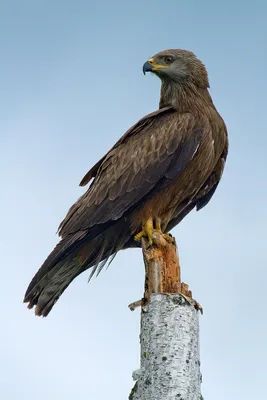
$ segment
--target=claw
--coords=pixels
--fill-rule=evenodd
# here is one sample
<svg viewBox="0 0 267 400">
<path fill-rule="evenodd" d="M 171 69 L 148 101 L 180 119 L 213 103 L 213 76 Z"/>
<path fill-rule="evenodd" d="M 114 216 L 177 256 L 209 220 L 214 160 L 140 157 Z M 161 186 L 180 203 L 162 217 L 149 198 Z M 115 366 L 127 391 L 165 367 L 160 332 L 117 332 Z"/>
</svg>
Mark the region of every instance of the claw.
<svg viewBox="0 0 267 400">
<path fill-rule="evenodd" d="M 175 245 L 175 240 L 170 233 L 163 233 L 162 231 L 161 224 L 161 220 L 158 218 L 155 219 L 155 226 L 156 228 L 154 230 L 153 220 L 151 216 L 144 224 L 141 231 L 134 236 L 134 240 L 136 241 L 140 241 L 143 237 L 148 238 L 149 244 L 152 244 L 153 242 L 152 236 L 154 232 L 157 232 L 163 236 L 165 240 L 169 243 L 174 243 Z"/>
<path fill-rule="evenodd" d="M 137 241 L 139 241 L 143 238 L 141 237 L 145 237 L 147 236 L 145 231 L 143 228 L 143 230 L 139 232 L 139 233 L 134 236 L 134 240 Z"/>
<path fill-rule="evenodd" d="M 161 226 L 161 222 L 160 218 L 156 218 L 156 228 L 155 230 L 163 236 L 165 240 L 169 243 L 175 243 L 175 240 L 170 233 L 163 233 L 162 230 Z"/>
<path fill-rule="evenodd" d="M 148 238 L 149 244 L 151 244 L 153 243 L 152 236 L 154 231 L 153 226 L 153 219 L 151 218 L 149 218 L 145 223 L 143 226 L 142 231 L 137 234 L 134 236 L 134 240 L 139 241 L 144 237 Z"/>
<path fill-rule="evenodd" d="M 165 233 L 167 234 L 163 234 L 164 239 L 169 243 L 171 243 L 175 244 L 175 238 L 169 233 Z"/>
</svg>

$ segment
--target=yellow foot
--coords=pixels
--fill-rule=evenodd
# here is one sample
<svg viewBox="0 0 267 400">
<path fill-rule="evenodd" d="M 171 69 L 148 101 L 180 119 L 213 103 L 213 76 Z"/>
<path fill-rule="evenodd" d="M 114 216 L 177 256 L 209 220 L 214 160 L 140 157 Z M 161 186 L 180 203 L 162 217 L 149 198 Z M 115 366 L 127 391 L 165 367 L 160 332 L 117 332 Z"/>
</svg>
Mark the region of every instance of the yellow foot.
<svg viewBox="0 0 267 400">
<path fill-rule="evenodd" d="M 149 218 L 145 223 L 142 228 L 142 231 L 135 235 L 134 238 L 135 241 L 139 241 L 144 237 L 148 238 L 149 243 L 152 244 L 152 236 L 154 232 L 153 225 L 153 219 L 151 218 Z"/>
<path fill-rule="evenodd" d="M 148 240 L 151 245 L 153 241 L 152 239 L 152 235 L 156 232 L 162 235 L 165 240 L 169 243 L 174 243 L 175 245 L 175 240 L 172 236 L 171 234 L 162 232 L 160 220 L 156 217 L 155 224 L 155 229 L 154 228 L 153 218 L 149 218 L 144 224 L 142 227 L 142 229 L 139 233 L 134 236 L 134 240 L 136 241 L 140 241 L 143 237 L 148 239 Z"/>
<path fill-rule="evenodd" d="M 134 240 L 136 241 L 140 241 L 142 238 L 143 237 L 147 237 L 147 235 L 145 231 L 146 230 L 143 230 L 141 231 L 137 234 L 134 236 Z"/>
<path fill-rule="evenodd" d="M 175 245 L 175 240 L 170 233 L 163 233 L 162 230 L 161 226 L 161 222 L 159 218 L 157 218 L 156 221 L 156 231 L 161 234 L 168 243 L 174 243 Z"/>
<path fill-rule="evenodd" d="M 164 239 L 168 242 L 171 243 L 175 244 L 175 238 L 169 233 L 165 233 L 167 234 L 163 234 Z"/>
</svg>

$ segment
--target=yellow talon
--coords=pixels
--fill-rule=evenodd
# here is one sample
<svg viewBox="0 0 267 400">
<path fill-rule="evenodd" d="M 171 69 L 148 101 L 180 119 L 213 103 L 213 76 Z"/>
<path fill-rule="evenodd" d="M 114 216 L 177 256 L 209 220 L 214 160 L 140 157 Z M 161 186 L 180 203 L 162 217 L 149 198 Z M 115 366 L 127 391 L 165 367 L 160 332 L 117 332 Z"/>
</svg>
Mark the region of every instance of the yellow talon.
<svg viewBox="0 0 267 400">
<path fill-rule="evenodd" d="M 170 243 L 174 243 L 175 245 L 175 238 L 169 233 L 165 233 L 167 234 L 163 234 L 164 239 L 168 242 Z"/>
<path fill-rule="evenodd" d="M 135 241 L 140 241 L 142 237 L 146 237 L 146 233 L 143 229 L 142 231 L 135 235 L 134 238 Z"/>
<path fill-rule="evenodd" d="M 156 218 L 156 224 L 155 222 L 156 227 L 156 231 L 161 234 L 162 234 L 162 235 L 167 242 L 171 243 L 175 243 L 175 240 L 170 233 L 163 233 L 162 231 L 161 224 L 161 220 L 160 218 Z"/>
<path fill-rule="evenodd" d="M 151 218 L 149 218 L 145 223 L 143 226 L 143 227 L 142 231 L 135 235 L 134 238 L 136 241 L 140 241 L 142 237 L 147 237 L 149 241 L 150 244 L 152 244 L 152 236 L 154 231 L 153 226 L 153 219 Z"/>
<path fill-rule="evenodd" d="M 161 234 L 167 242 L 171 243 L 175 243 L 175 240 L 170 233 L 163 233 L 161 229 L 161 222 L 159 218 L 156 218 L 155 223 L 156 229 L 154 229 L 153 224 L 153 219 L 149 218 L 145 223 L 142 228 L 142 231 L 141 231 L 134 236 L 134 240 L 136 241 L 140 241 L 143 237 L 148 238 L 149 243 L 151 244 L 153 243 L 152 236 L 154 232 L 157 232 Z"/>
</svg>

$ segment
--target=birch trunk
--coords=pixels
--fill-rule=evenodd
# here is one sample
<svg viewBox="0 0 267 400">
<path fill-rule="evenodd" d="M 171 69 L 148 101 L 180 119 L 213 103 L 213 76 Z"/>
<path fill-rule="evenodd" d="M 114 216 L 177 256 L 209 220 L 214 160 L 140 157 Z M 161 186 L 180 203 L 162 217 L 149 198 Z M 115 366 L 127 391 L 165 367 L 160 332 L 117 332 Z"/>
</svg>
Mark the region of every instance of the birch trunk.
<svg viewBox="0 0 267 400">
<path fill-rule="evenodd" d="M 176 244 L 165 240 L 162 235 L 156 233 L 153 237 L 153 245 L 149 245 L 144 239 L 142 244 L 145 266 L 145 290 L 144 297 L 141 301 L 133 303 L 128 307 L 132 310 L 141 305 L 141 332 L 140 336 L 141 348 L 141 368 L 133 373 L 133 379 L 136 381 L 128 400 L 203 400 L 201 393 L 201 380 L 199 352 L 199 310 L 202 311 L 200 305 L 192 298 L 192 294 L 187 285 L 181 282 L 179 261 L 177 251 Z"/>
<path fill-rule="evenodd" d="M 200 389 L 201 383 L 200 363 L 199 354 L 199 315 L 193 304 L 190 304 L 182 295 L 178 294 L 165 295 L 163 294 L 152 294 L 150 303 L 146 306 L 142 307 L 141 320 L 141 368 L 133 373 L 133 378 L 136 382 L 128 400 L 199 400 L 202 398 Z"/>
</svg>

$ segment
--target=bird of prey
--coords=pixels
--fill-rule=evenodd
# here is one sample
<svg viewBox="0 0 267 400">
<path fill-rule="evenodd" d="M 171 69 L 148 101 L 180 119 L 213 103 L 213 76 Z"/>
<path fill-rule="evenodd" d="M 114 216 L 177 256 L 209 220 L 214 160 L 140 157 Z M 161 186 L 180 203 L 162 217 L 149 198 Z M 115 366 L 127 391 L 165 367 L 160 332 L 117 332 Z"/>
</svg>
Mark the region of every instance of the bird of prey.
<svg viewBox="0 0 267 400">
<path fill-rule="evenodd" d="M 55 303 L 66 288 L 78 275 L 90 268 L 91 276 L 95 272 L 99 273 L 108 260 L 112 260 L 118 251 L 134 247 L 140 247 L 140 239 L 145 236 L 151 243 L 154 230 L 165 235 L 185 217 L 195 207 L 198 211 L 207 204 L 213 195 L 221 178 L 227 156 L 228 146 L 227 130 L 224 122 L 214 105 L 208 90 L 209 84 L 206 68 L 198 58 L 190 51 L 178 49 L 170 49 L 158 53 L 143 64 L 143 73 L 150 72 L 161 78 L 161 88 L 159 109 L 141 119 L 126 132 L 118 141 L 89 171 L 80 182 L 81 187 L 90 184 L 87 190 L 70 209 L 58 228 L 61 240 L 45 261 L 28 286 L 24 299 L 30 309 L 35 306 L 35 315 L 47 316 Z"/>
</svg>

